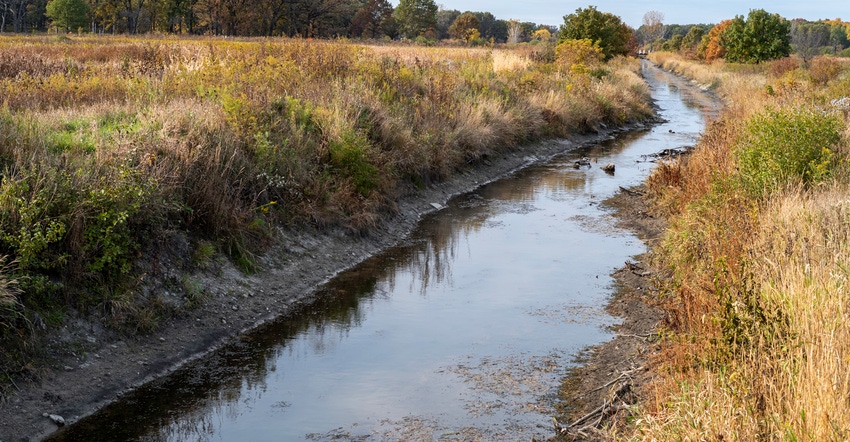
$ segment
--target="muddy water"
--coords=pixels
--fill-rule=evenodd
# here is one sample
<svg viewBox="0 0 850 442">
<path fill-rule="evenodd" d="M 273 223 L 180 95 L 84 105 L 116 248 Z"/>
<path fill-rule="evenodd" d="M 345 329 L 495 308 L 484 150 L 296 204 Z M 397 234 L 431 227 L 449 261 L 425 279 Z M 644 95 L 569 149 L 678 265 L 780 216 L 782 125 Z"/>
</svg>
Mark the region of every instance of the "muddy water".
<svg viewBox="0 0 850 442">
<path fill-rule="evenodd" d="M 612 291 L 610 273 L 633 255 L 644 252 L 644 245 L 630 233 L 615 229 L 608 210 L 600 203 L 620 188 L 639 184 L 653 168 L 652 153 L 694 144 L 711 111 L 697 105 L 691 90 L 662 72 L 650 68 L 645 72 L 662 115 L 668 122 L 647 130 L 627 134 L 526 169 L 451 201 L 446 208 L 424 219 L 409 241 L 342 274 L 322 288 L 321 300 L 295 315 L 278 319 L 227 347 L 129 395 L 117 403 L 55 435 L 57 440 L 201 440 L 224 441 L 355 440 L 517 440 L 552 436 L 551 419 L 559 382 L 579 350 L 612 337 L 607 327 L 617 321 L 602 310 Z M 598 159 L 588 168 L 573 169 L 573 161 L 584 156 Z M 604 173 L 601 164 L 616 164 L 616 174 Z"/>
</svg>

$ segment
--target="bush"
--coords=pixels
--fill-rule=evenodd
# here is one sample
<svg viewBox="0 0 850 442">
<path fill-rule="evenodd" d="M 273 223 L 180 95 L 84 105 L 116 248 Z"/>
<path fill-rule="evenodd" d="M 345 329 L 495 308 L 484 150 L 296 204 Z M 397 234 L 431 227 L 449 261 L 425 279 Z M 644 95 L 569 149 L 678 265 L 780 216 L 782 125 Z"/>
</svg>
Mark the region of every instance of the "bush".
<svg viewBox="0 0 850 442">
<path fill-rule="evenodd" d="M 739 177 L 745 189 L 754 196 L 766 196 L 778 188 L 798 181 L 807 185 L 817 184 L 829 176 L 833 159 L 833 150 L 841 137 L 842 122 L 835 116 L 812 110 L 796 108 L 790 109 L 769 110 L 750 119 L 746 127 L 744 135 L 735 148 L 739 166 Z"/>
<path fill-rule="evenodd" d="M 836 78 L 842 70 L 842 66 L 840 62 L 831 57 L 821 57 L 823 56 L 814 58 L 810 64 L 808 72 L 813 82 L 817 84 L 823 85 Z"/>
<path fill-rule="evenodd" d="M 573 69 L 574 66 L 593 67 L 601 63 L 604 58 L 604 54 L 601 48 L 588 39 L 568 39 L 557 45 L 555 49 L 555 56 L 558 63 L 561 68 L 568 71 Z"/>
</svg>

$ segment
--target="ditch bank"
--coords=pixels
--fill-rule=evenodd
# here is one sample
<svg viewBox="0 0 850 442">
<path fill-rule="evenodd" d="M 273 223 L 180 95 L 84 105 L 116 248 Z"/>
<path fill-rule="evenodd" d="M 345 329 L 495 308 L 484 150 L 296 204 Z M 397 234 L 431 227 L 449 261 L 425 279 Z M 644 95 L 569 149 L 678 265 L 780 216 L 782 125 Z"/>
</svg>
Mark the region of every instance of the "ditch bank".
<svg viewBox="0 0 850 442">
<path fill-rule="evenodd" d="M 189 248 L 186 240 L 176 237 L 162 245 L 164 252 L 152 262 L 148 278 L 184 281 L 193 288 L 199 300 L 195 308 L 178 310 L 178 314 L 159 320 L 153 333 L 131 336 L 118 334 L 84 318 L 68 319 L 65 326 L 47 339 L 46 357 L 52 362 L 36 382 L 16 382 L 13 394 L 0 403 L 0 442 L 40 440 L 57 430 L 62 423 L 70 424 L 90 414 L 131 390 L 151 380 L 168 374 L 177 368 L 222 346 L 238 335 L 279 316 L 291 314 L 308 305 L 315 299 L 315 288 L 338 273 L 387 248 L 404 242 L 423 215 L 438 209 L 453 196 L 467 192 L 536 162 L 613 137 L 616 133 L 644 128 L 655 122 L 649 121 L 593 134 L 542 142 L 486 158 L 458 172 L 453 179 L 421 189 L 408 188 L 399 199 L 396 212 L 382 221 L 366 235 L 357 235 L 343 229 L 322 229 L 307 227 L 297 230 L 281 230 L 274 246 L 259 261 L 259 272 L 246 276 L 226 261 L 218 261 L 203 271 L 186 274 L 185 263 Z M 179 296 L 165 293 L 164 298 Z"/>
</svg>

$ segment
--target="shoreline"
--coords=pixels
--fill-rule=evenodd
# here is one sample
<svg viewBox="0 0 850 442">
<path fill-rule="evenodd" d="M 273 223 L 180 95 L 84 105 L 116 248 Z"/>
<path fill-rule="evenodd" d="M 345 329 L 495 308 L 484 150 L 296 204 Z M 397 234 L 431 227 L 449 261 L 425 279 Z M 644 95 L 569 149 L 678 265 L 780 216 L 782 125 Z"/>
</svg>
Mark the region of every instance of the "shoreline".
<svg viewBox="0 0 850 442">
<path fill-rule="evenodd" d="M 152 333 L 139 336 L 121 335 L 80 318 L 70 319 L 55 336 L 49 336 L 47 354 L 53 364 L 37 382 L 18 383 L 16 393 L 0 402 L 0 442 L 41 440 L 60 428 L 45 414 L 61 416 L 67 424 L 72 424 L 111 403 L 138 386 L 167 375 L 182 366 L 216 350 L 243 333 L 278 317 L 288 315 L 315 300 L 316 288 L 337 274 L 390 247 L 403 243 L 422 216 L 436 210 L 452 197 L 468 192 L 530 165 L 612 137 L 618 133 L 643 129 L 655 123 L 655 119 L 593 134 L 544 141 L 489 157 L 460 171 L 452 179 L 431 185 L 424 190 L 408 189 L 399 197 L 397 213 L 381 221 L 367 236 L 359 236 L 338 228 L 327 230 L 313 228 L 280 231 L 275 246 L 260 259 L 260 272 L 245 276 L 228 262 L 220 263 L 213 269 L 185 275 L 177 262 L 162 261 L 153 272 L 192 278 L 203 290 L 204 300 L 199 306 L 164 319 Z M 167 245 L 174 256 L 179 256 L 185 244 L 176 241 Z"/>
</svg>

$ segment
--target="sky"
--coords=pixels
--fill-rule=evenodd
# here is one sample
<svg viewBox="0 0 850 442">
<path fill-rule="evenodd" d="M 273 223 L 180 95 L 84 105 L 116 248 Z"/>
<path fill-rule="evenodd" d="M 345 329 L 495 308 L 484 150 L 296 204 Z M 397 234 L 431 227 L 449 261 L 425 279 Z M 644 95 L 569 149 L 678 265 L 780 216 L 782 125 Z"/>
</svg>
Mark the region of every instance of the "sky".
<svg viewBox="0 0 850 442">
<path fill-rule="evenodd" d="M 841 18 L 845 21 L 850 21 L 850 2 L 843 0 L 763 0 L 739 1 L 726 0 L 696 1 L 646 0 L 642 1 L 628 0 L 590 0 L 585 2 L 541 0 L 434 0 L 445 9 L 456 9 L 460 11 L 490 12 L 498 19 L 517 19 L 524 22 L 533 22 L 538 24 L 559 25 L 563 23 L 563 16 L 573 13 L 577 8 L 586 8 L 591 5 L 595 6 L 599 11 L 611 13 L 618 16 L 628 25 L 637 28 L 642 24 L 643 16 L 646 12 L 654 10 L 664 14 L 664 24 L 715 24 L 723 20 L 733 18 L 737 15 L 747 16 L 750 10 L 763 9 L 771 13 L 777 13 L 787 19 L 802 18 L 810 20 Z M 395 7 L 399 0 L 391 1 Z"/>
</svg>

